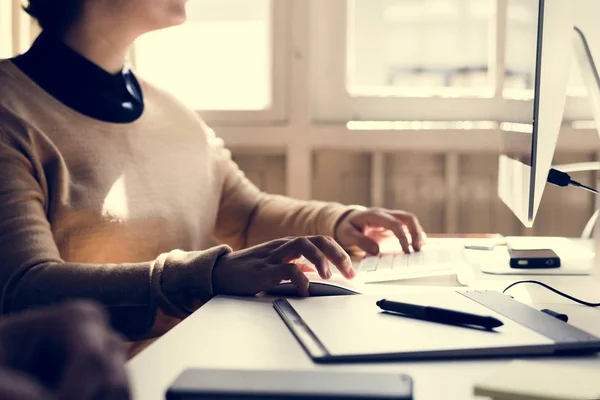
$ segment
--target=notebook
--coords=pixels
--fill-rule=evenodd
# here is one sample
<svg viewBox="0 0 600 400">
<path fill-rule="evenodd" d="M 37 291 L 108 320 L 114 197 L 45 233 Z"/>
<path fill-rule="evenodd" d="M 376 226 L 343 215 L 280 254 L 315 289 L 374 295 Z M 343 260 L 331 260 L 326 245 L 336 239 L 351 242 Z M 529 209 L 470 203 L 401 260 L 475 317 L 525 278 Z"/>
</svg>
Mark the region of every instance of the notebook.
<svg viewBox="0 0 600 400">
<path fill-rule="evenodd" d="M 594 353 L 600 351 L 600 339 L 548 315 L 516 301 L 510 297 L 494 291 L 474 291 L 448 292 L 409 293 L 393 295 L 387 299 L 408 303 L 433 306 L 494 317 L 502 321 L 504 325 L 491 331 L 441 324 L 384 313 L 374 304 L 381 298 L 369 295 L 306 298 L 302 299 L 279 299 L 274 302 L 274 307 L 291 332 L 309 355 L 315 362 L 324 363 L 367 361 L 486 357 Z"/>
</svg>

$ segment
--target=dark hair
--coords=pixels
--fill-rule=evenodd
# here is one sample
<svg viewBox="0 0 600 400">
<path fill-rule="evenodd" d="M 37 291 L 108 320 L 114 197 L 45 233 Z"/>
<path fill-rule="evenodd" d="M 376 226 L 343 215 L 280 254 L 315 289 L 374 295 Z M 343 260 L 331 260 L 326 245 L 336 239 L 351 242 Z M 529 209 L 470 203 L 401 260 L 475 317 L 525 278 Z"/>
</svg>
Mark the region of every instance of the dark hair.
<svg viewBox="0 0 600 400">
<path fill-rule="evenodd" d="M 78 17 L 84 0 L 28 0 L 28 4 L 24 9 L 30 16 L 36 19 L 43 30 L 58 34 L 63 34 L 68 30 Z"/>
</svg>

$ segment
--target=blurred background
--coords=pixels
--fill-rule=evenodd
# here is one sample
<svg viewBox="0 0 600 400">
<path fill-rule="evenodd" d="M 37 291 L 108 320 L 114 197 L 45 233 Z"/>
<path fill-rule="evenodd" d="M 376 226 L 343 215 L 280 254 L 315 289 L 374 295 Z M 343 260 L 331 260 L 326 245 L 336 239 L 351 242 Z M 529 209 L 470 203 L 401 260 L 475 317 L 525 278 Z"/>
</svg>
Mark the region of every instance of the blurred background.
<svg viewBox="0 0 600 400">
<path fill-rule="evenodd" d="M 525 229 L 497 196 L 497 171 L 503 131 L 531 123 L 538 12 L 538 0 L 190 0 L 187 24 L 141 37 L 131 51 L 130 60 L 140 76 L 168 90 L 189 106 L 200 113 L 232 149 L 236 161 L 255 184 L 267 191 L 296 197 L 405 209 L 417 213 L 427 231 L 437 233 L 493 232 L 508 235 L 545 235 L 578 236 L 594 210 L 594 198 L 584 191 L 547 188 L 533 229 Z M 574 64 L 564 122 L 555 164 L 598 160 L 598 138 L 579 73 Z M 0 0 L 0 59 L 26 51 L 39 30 L 20 8 L 21 0 Z M 582 183 L 596 185 L 595 171 L 572 175 Z"/>
</svg>

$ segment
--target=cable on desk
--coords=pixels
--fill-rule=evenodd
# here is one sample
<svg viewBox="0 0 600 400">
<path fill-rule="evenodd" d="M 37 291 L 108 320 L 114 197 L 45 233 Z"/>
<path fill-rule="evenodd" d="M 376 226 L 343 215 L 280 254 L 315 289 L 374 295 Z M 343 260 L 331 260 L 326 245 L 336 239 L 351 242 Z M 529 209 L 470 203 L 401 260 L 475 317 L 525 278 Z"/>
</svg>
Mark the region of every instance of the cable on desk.
<svg viewBox="0 0 600 400">
<path fill-rule="evenodd" d="M 541 286 L 555 293 L 572 301 L 586 306 L 593 307 L 600 307 L 600 303 L 593 303 L 582 300 L 579 299 L 558 290 L 544 283 L 538 281 L 532 280 L 525 280 L 519 281 L 513 283 L 504 289 L 502 293 L 506 293 L 510 289 L 515 286 L 521 284 L 536 284 Z"/>
</svg>

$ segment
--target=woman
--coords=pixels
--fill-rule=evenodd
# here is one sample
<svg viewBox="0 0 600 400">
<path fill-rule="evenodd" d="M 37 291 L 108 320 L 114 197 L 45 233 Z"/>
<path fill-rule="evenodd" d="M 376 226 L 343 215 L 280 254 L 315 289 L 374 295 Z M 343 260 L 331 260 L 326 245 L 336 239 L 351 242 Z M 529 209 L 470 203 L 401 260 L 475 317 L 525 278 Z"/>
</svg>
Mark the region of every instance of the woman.
<svg viewBox="0 0 600 400">
<path fill-rule="evenodd" d="M 355 275 L 345 249 L 358 248 L 378 254 L 378 243 L 364 234 L 368 226 L 393 230 L 406 252 L 419 249 L 422 233 L 417 218 L 406 212 L 343 206 L 334 203 L 304 202 L 262 193 L 246 179 L 220 141 L 198 117 L 167 94 L 140 80 L 125 65 L 126 54 L 135 39 L 146 32 L 184 23 L 186 0 L 30 0 L 27 11 L 38 20 L 43 32 L 27 54 L 0 63 L 0 252 L 1 309 L 4 314 L 71 298 L 84 297 L 102 302 L 108 309 L 113 325 L 124 334 L 137 338 L 148 335 L 158 313 L 183 318 L 215 294 L 252 295 L 272 287 L 282 280 L 291 279 L 303 294 L 308 290 L 308 279 L 292 261 L 303 255 L 313 263 L 323 278 L 330 276 L 327 258 L 349 279 Z M 211 237 L 224 245 L 205 249 Z"/>
</svg>

